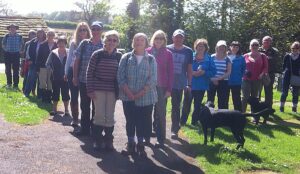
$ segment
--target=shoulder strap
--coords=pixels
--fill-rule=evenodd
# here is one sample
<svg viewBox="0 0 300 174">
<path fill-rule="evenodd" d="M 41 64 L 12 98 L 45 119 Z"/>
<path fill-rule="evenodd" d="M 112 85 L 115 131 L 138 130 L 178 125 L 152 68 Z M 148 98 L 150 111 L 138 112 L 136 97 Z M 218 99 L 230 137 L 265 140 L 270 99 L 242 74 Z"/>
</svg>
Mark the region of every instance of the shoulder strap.
<svg viewBox="0 0 300 174">
<path fill-rule="evenodd" d="M 291 58 L 292 60 L 291 56 L 289 56 L 291 69 L 291 75 L 293 75 L 292 66 Z"/>
</svg>

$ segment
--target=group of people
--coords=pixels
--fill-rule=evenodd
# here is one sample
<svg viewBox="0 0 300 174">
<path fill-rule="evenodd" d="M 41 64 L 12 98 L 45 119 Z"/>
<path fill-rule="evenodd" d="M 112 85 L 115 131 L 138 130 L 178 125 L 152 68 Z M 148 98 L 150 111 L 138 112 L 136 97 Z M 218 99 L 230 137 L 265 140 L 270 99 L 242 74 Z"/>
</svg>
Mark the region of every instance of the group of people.
<svg viewBox="0 0 300 174">
<path fill-rule="evenodd" d="M 171 131 L 171 138 L 176 138 L 180 127 L 186 124 L 192 102 L 194 103 L 194 111 L 192 115 L 191 123 L 196 124 L 195 118 L 199 113 L 204 96 L 207 91 L 207 101 L 214 103 L 217 94 L 219 109 L 228 109 L 229 97 L 231 93 L 234 109 L 245 113 L 247 106 L 247 100 L 250 96 L 259 97 L 263 87 L 265 94 L 265 100 L 272 108 L 273 92 L 273 85 L 276 73 L 280 72 L 282 62 L 278 54 L 278 50 L 272 47 L 272 38 L 266 35 L 262 40 L 262 47 L 257 39 L 251 40 L 249 48 L 250 52 L 242 55 L 239 41 L 232 41 L 229 47 L 224 39 L 217 42 L 214 54 L 210 55 L 207 39 L 197 39 L 194 43 L 193 50 L 184 44 L 185 32 L 180 29 L 175 30 L 172 36 L 172 44 L 167 45 L 167 34 L 161 30 L 156 31 L 149 41 L 147 35 L 143 33 L 135 34 L 132 41 L 132 51 L 122 55 L 117 49 L 120 40 L 119 33 L 114 30 L 103 32 L 103 23 L 96 21 L 89 26 L 84 21 L 78 24 L 68 50 L 66 37 L 60 35 L 55 41 L 55 31 L 49 30 L 46 34 L 43 29 L 28 32 L 30 40 L 24 45 L 26 62 L 30 66 L 24 76 L 23 94 L 28 97 L 31 93 L 35 95 L 35 84 L 38 80 L 37 97 L 46 102 L 53 102 L 52 115 L 57 115 L 57 105 L 61 95 L 64 105 L 65 115 L 72 115 L 73 119 L 74 133 L 79 136 L 86 136 L 91 134 L 95 141 L 94 146 L 96 150 L 114 150 L 113 140 L 115 104 L 118 98 L 122 101 L 124 113 L 126 120 L 126 132 L 128 139 L 127 145 L 122 153 L 127 156 L 137 152 L 141 156 L 146 157 L 145 145 L 149 144 L 153 128 L 157 138 L 156 147 L 163 148 L 166 138 L 166 111 L 167 101 L 170 96 L 172 106 L 171 115 L 172 120 Z M 300 77 L 300 44 L 296 41 L 291 46 L 291 53 L 286 54 L 283 61 L 283 82 L 280 111 L 284 113 L 284 105 L 290 86 L 292 87 L 293 101 L 292 112 L 297 112 L 299 86 L 291 81 L 292 76 Z M 18 26 L 11 24 L 8 28 L 9 32 L 2 41 L 2 46 L 5 52 L 5 63 L 8 88 L 12 85 L 11 65 L 13 68 L 13 86 L 18 87 L 19 60 L 22 47 L 22 37 L 16 33 Z M 81 119 L 79 124 L 79 94 L 80 98 Z M 70 100 L 71 114 L 68 111 Z M 183 106 L 181 106 L 184 93 Z"/>
</svg>

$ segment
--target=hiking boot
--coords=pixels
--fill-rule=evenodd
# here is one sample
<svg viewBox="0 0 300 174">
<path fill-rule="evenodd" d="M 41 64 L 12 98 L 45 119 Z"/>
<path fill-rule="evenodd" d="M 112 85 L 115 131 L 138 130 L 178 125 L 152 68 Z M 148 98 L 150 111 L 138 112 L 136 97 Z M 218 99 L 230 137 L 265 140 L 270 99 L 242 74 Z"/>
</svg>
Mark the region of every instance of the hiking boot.
<svg viewBox="0 0 300 174">
<path fill-rule="evenodd" d="M 94 142 L 93 145 L 94 150 L 99 151 L 103 151 L 104 150 L 106 146 L 105 146 L 104 142 Z"/>
<path fill-rule="evenodd" d="M 297 112 L 297 107 L 292 107 L 292 112 L 298 113 Z"/>
<path fill-rule="evenodd" d="M 144 141 L 144 145 L 146 146 L 150 146 L 151 145 L 150 138 L 145 138 Z"/>
<path fill-rule="evenodd" d="M 280 106 L 280 112 L 284 112 L 284 107 L 282 106 Z"/>
<path fill-rule="evenodd" d="M 178 134 L 174 132 L 172 132 L 171 135 L 171 139 L 177 139 L 178 138 Z"/>
<path fill-rule="evenodd" d="M 120 152 L 122 153 L 120 154 L 127 155 L 125 156 L 131 155 L 135 153 L 136 153 L 136 146 L 135 142 L 131 142 L 130 144 L 129 141 L 126 145 L 126 148 Z"/>
<path fill-rule="evenodd" d="M 154 147 L 159 148 L 164 148 L 165 146 L 163 142 L 157 141 L 159 142 L 156 142 Z"/>
<path fill-rule="evenodd" d="M 140 143 L 138 143 L 137 146 L 137 152 L 140 157 L 146 158 L 147 156 L 147 154 L 146 154 L 144 145 Z"/>
</svg>

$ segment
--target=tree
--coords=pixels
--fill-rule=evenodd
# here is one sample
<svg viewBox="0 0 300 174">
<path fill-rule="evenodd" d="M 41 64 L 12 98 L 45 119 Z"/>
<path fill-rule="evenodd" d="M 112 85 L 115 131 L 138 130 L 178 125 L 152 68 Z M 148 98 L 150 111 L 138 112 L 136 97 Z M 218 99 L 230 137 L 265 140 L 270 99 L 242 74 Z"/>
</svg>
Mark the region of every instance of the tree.
<svg viewBox="0 0 300 174">
<path fill-rule="evenodd" d="M 82 18 L 89 24 L 90 24 L 95 20 L 101 20 L 107 23 L 108 22 L 109 12 L 109 11 L 111 7 L 109 4 L 110 1 L 108 0 L 84 0 L 83 2 L 81 1 L 75 2 L 75 5 L 79 7 L 82 10 L 83 14 Z"/>
<path fill-rule="evenodd" d="M 126 11 L 127 16 L 128 14 L 128 19 L 130 20 L 126 21 L 129 23 L 129 27 L 127 33 L 128 43 L 127 48 L 131 48 L 131 46 L 132 40 L 135 34 L 137 33 L 138 29 L 138 20 L 140 16 L 140 9 L 139 0 L 132 0 L 128 5 Z"/>
<path fill-rule="evenodd" d="M 9 16 L 15 14 L 17 14 L 10 8 L 9 7 L 9 6 L 1 0 L 0 1 L 0 15 L 5 16 Z"/>
</svg>

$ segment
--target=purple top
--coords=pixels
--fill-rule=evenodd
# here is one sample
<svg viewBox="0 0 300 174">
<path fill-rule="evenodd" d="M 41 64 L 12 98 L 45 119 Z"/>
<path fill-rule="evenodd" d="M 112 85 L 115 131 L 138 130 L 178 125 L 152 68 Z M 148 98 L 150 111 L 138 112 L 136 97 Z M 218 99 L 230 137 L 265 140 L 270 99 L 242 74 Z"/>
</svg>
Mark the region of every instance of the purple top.
<svg viewBox="0 0 300 174">
<path fill-rule="evenodd" d="M 172 90 L 174 77 L 173 70 L 173 61 L 172 54 L 167 48 L 163 48 L 158 50 L 153 47 L 150 47 L 145 50 L 148 52 L 148 53 L 154 55 L 157 63 L 157 84 L 159 87 L 163 87 L 167 88 L 167 91 L 171 92 Z"/>
</svg>

